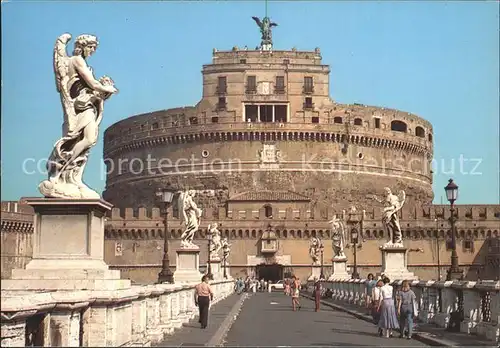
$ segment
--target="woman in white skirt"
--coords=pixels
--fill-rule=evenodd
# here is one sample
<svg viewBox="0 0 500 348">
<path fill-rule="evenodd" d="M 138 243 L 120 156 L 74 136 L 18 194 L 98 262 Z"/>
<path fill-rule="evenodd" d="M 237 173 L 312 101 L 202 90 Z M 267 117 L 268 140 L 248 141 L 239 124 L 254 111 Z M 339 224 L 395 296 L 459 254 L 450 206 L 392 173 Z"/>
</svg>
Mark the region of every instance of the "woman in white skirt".
<svg viewBox="0 0 500 348">
<path fill-rule="evenodd" d="M 388 338 L 393 336 L 392 329 L 399 329 L 399 324 L 398 319 L 396 313 L 395 305 L 393 295 L 393 288 L 390 284 L 390 280 L 387 277 L 383 279 L 384 285 L 380 290 L 382 299 L 379 303 L 378 308 L 380 315 L 379 323 L 378 324 L 379 328 L 385 331 L 385 336 Z"/>
</svg>

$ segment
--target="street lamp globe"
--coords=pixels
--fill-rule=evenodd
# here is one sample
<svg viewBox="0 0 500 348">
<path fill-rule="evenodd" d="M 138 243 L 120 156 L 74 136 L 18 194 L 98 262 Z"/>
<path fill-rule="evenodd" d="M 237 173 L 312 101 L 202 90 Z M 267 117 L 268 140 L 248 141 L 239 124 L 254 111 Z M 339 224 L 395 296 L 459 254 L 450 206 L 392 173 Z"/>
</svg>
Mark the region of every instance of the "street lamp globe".
<svg viewBox="0 0 500 348">
<path fill-rule="evenodd" d="M 447 199 L 452 205 L 457 199 L 458 197 L 458 187 L 453 181 L 453 179 L 449 179 L 448 185 L 444 188 L 446 193 Z"/>
<path fill-rule="evenodd" d="M 173 199 L 174 195 L 174 190 L 170 189 L 172 188 L 166 187 L 168 188 L 161 188 L 156 192 L 156 196 L 159 197 L 160 201 L 164 203 L 171 203 Z"/>
<path fill-rule="evenodd" d="M 353 240 L 357 242 L 358 237 L 358 233 L 357 230 L 353 229 L 351 235 Z"/>
</svg>

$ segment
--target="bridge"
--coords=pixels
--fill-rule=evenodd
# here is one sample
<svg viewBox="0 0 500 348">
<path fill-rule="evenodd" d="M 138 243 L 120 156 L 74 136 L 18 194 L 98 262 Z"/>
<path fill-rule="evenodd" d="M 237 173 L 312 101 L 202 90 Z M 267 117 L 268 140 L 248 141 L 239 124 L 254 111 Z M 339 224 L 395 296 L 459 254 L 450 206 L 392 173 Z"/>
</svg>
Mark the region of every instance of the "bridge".
<svg viewBox="0 0 500 348">
<path fill-rule="evenodd" d="M 412 340 L 379 338 L 364 305 L 365 279 L 323 281 L 323 289 L 329 289 L 329 296 L 323 296 L 321 311 L 315 312 L 311 297 L 312 283 L 304 284 L 301 297 L 302 308 L 294 313 L 291 309 L 291 300 L 281 292 L 254 292 L 234 294 L 234 280 L 228 279 L 211 282 L 216 296 L 211 307 L 209 327 L 203 331 L 196 320 L 197 310 L 194 301 L 194 284 L 175 284 L 133 285 L 129 289 L 90 291 L 2 291 L 1 308 L 1 347 L 48 346 L 246 346 L 417 346 L 433 345 L 454 346 L 485 346 L 498 347 L 500 310 L 500 281 L 469 282 L 465 281 L 413 281 L 412 288 L 418 297 L 419 313 L 417 328 Z M 401 284 L 399 280 L 392 283 L 396 288 Z"/>
</svg>

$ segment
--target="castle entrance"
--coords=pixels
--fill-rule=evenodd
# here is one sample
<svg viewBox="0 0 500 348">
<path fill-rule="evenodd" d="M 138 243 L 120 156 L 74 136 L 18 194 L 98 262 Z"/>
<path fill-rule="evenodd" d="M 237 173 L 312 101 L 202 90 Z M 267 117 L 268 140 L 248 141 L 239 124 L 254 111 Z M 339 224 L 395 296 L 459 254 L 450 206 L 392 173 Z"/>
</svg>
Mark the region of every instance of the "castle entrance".
<svg viewBox="0 0 500 348">
<path fill-rule="evenodd" d="M 264 280 L 269 282 L 270 281 L 274 283 L 278 281 L 283 279 L 283 266 L 277 263 L 269 264 L 262 263 L 262 264 L 256 266 L 256 275 L 257 279 L 264 279 Z"/>
</svg>

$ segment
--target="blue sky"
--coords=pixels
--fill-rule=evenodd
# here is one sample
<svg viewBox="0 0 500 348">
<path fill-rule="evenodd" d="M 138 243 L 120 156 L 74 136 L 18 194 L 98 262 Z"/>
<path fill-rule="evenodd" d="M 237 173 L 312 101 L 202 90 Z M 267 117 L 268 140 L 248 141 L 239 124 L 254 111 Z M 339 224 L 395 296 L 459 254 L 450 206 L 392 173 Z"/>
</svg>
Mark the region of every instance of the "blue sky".
<svg viewBox="0 0 500 348">
<path fill-rule="evenodd" d="M 279 25 L 273 32 L 275 49 L 311 50 L 320 46 L 324 63 L 331 66 L 331 96 L 338 102 L 386 106 L 418 114 L 433 123 L 437 169 L 434 180 L 435 202 L 439 203 L 448 179 L 451 175 L 460 187 L 459 204 L 499 203 L 499 51 L 498 2 L 361 1 L 269 2 L 269 15 Z M 39 196 L 37 186 L 46 176 L 40 173 L 28 174 L 37 167 L 25 159 L 45 159 L 60 135 L 62 112 L 52 70 L 52 51 L 55 38 L 67 31 L 75 37 L 82 33 L 98 34 L 101 45 L 89 62 L 98 77 L 105 74 L 113 78 L 121 92 L 107 103 L 99 141 L 91 154 L 84 178 L 88 185 L 102 192 L 105 185 L 102 163 L 102 134 L 106 127 L 131 115 L 156 110 L 195 104 L 201 97 L 201 66 L 211 62 L 212 49 L 228 50 L 236 45 L 254 47 L 260 43 L 259 31 L 250 16 L 264 16 L 264 1 L 128 2 L 55 2 L 10 1 L 2 4 L 2 61 L 1 200 L 15 200 L 22 196 Z M 470 160 L 460 167 L 460 157 Z"/>
</svg>

